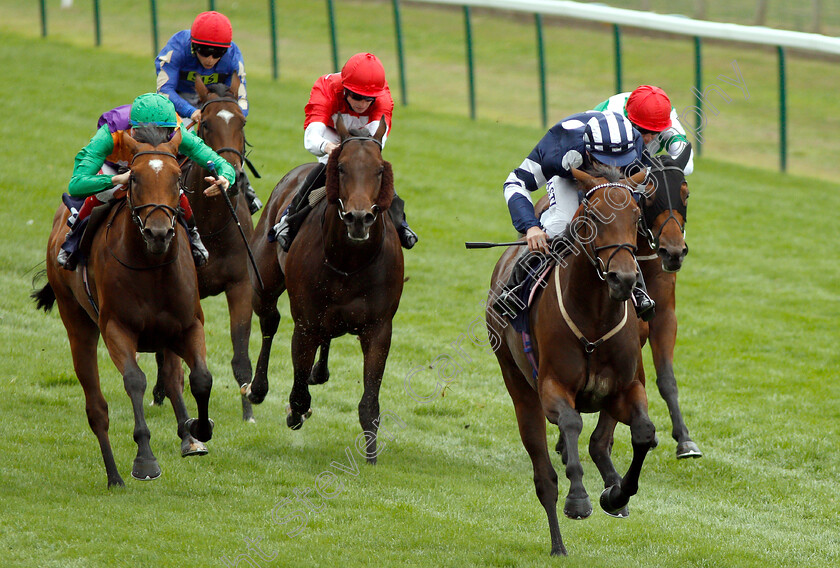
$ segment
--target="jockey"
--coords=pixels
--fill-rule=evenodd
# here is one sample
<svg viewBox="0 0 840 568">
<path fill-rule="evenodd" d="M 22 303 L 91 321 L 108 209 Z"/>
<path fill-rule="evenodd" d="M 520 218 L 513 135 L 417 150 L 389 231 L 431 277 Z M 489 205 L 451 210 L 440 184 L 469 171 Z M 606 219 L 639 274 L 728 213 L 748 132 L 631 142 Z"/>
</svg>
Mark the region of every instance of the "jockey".
<svg viewBox="0 0 840 568">
<path fill-rule="evenodd" d="M 674 159 L 681 153 L 688 143 L 685 130 L 681 124 L 677 113 L 665 92 L 659 87 L 648 85 L 641 85 L 633 91 L 617 94 L 596 106 L 594 110 L 603 111 L 609 110 L 624 115 L 641 134 L 649 155 L 654 156 L 665 150 Z M 685 176 L 693 172 L 693 149 L 684 170 Z"/>
<path fill-rule="evenodd" d="M 552 238 L 562 246 L 572 241 L 569 224 L 579 205 L 579 190 L 572 173 L 572 169 L 588 169 L 606 166 L 618 168 L 626 174 L 631 167 L 644 167 L 646 161 L 642 137 L 622 115 L 613 112 L 585 111 L 565 118 L 550 128 L 522 164 L 510 173 L 504 184 L 504 194 L 515 229 L 526 236 L 529 251 L 549 252 L 548 240 Z M 517 295 L 524 282 L 525 270 L 518 261 L 510 279 L 494 304 L 494 308 L 503 315 L 513 318 L 522 306 Z M 655 303 L 647 294 L 639 271 L 639 279 L 633 291 L 633 298 L 638 316 L 647 321 L 654 316 Z M 530 194 L 546 184 L 549 206 L 537 220 Z M 555 255 L 563 251 L 554 246 L 551 252 Z"/>
<path fill-rule="evenodd" d="M 157 92 L 167 97 L 172 101 L 179 116 L 183 118 L 185 127 L 190 127 L 200 119 L 201 110 L 194 105 L 200 104 L 195 88 L 195 80 L 198 76 L 205 84 L 222 83 L 230 86 L 233 75 L 238 75 L 240 84 L 237 95 L 238 103 L 247 118 L 249 108 L 246 90 L 246 76 L 242 55 L 236 44 L 232 42 L 232 27 L 228 17 L 215 11 L 201 12 L 195 19 L 190 30 L 182 30 L 173 35 L 155 59 L 157 79 Z M 243 170 L 245 178 L 245 194 L 251 214 L 255 213 L 263 206 Z"/>
<path fill-rule="evenodd" d="M 297 195 L 282 217 L 269 233 L 269 240 L 276 240 L 284 250 L 288 250 L 309 209 L 308 204 L 300 205 L 312 189 L 324 186 L 326 166 L 330 153 L 339 146 L 341 140 L 335 126 L 336 121 L 340 116 L 346 128 L 367 131 L 372 137 L 384 119 L 388 127 L 382 139 L 383 148 L 390 130 L 392 114 L 394 105 L 386 79 L 383 65 L 375 55 L 368 53 L 359 53 L 349 58 L 340 72 L 322 76 L 316 80 L 305 108 L 304 137 L 304 147 L 318 158 L 318 164 L 310 171 Z M 403 247 L 410 250 L 419 238 L 408 225 L 404 213 L 404 201 L 396 195 L 389 211 Z"/>
<path fill-rule="evenodd" d="M 206 145 L 200 138 L 183 128 L 171 102 L 160 94 L 148 93 L 137 97 L 131 105 L 122 105 L 103 114 L 98 121 L 99 128 L 88 144 L 76 155 L 74 169 L 67 189 L 71 197 L 87 197 L 80 210 L 71 209 L 71 215 L 67 222 L 71 229 L 67 234 L 58 256 L 58 263 L 69 270 L 74 270 L 76 263 L 73 253 L 78 245 L 81 237 L 81 231 L 76 231 L 95 206 L 112 201 L 119 190 L 124 189 L 130 178 L 129 166 L 131 158 L 123 142 L 123 136 L 135 136 L 135 128 L 154 126 L 166 128 L 171 132 L 181 127 L 182 140 L 178 150 L 203 167 L 209 160 L 214 163 L 221 178 L 205 177 L 206 181 L 214 184 L 204 191 L 211 196 L 226 190 L 235 179 L 235 171 L 229 163 Z M 192 209 L 183 191 L 180 196 L 180 208 L 184 211 L 183 220 L 187 229 L 196 265 L 201 266 L 206 262 L 208 254 L 202 243 L 192 217 Z"/>
</svg>

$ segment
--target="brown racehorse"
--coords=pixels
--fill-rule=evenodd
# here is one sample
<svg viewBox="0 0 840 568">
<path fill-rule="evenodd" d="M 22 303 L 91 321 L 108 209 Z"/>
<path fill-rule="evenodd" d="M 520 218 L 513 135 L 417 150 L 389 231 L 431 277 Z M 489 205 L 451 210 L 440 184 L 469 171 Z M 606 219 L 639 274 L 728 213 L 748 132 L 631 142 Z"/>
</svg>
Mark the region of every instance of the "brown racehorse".
<svg viewBox="0 0 840 568">
<path fill-rule="evenodd" d="M 199 292 L 202 299 L 224 293 L 227 299 L 230 321 L 230 334 L 233 347 L 232 369 L 234 378 L 240 387 L 251 382 L 252 368 L 248 350 L 252 319 L 251 284 L 246 246 L 230 211 L 222 196 L 207 197 L 203 191 L 207 184 L 203 179 L 210 173 L 189 160 L 185 167 L 184 180 L 197 227 L 209 254 L 208 263 L 198 269 Z M 253 233 L 253 225 L 243 192 L 245 188 L 239 187 L 244 179 L 242 173 L 245 162 L 245 141 L 244 128 L 246 120 L 235 94 L 239 87 L 239 78 L 235 74 L 229 89 L 223 84 L 211 85 L 210 91 L 199 79 L 195 83 L 202 114 L 195 131 L 208 146 L 228 160 L 238 174 L 232 192 L 231 200 L 244 233 L 249 240 Z M 243 420 L 254 422 L 251 402 L 242 395 Z M 164 394 L 160 377 L 154 390 L 156 403 L 162 403 Z"/>
<path fill-rule="evenodd" d="M 583 471 L 578 452 L 578 439 L 582 429 L 581 412 L 600 412 L 601 419 L 591 439 L 590 453 L 604 476 L 612 468 L 608 446 L 602 442 L 613 433 L 600 423 L 607 416 L 630 426 L 634 459 L 625 476 L 610 477 L 599 503 L 607 513 L 618 515 L 637 491 L 640 472 L 648 451 L 656 445 L 655 428 L 648 416 L 638 324 L 629 298 L 636 280 L 635 243 L 640 211 L 625 180 L 610 183 L 575 170 L 575 177 L 588 191 L 571 224 L 577 239 L 570 246 L 572 253 L 550 271 L 544 288 L 537 290 L 529 316 L 533 354 L 539 371 L 536 377 L 525 350 L 523 337 L 494 312 L 489 301 L 486 319 L 491 340 L 496 337 L 496 355 L 509 393 L 513 401 L 522 441 L 532 461 L 537 495 L 548 516 L 552 555 L 566 555 L 555 510 L 558 496 L 557 475 L 550 461 L 546 437 L 545 419 L 558 426 L 564 446 L 563 456 L 570 485 L 563 512 L 572 519 L 590 516 L 592 505 L 582 482 Z M 503 254 L 492 275 L 491 298 L 499 292 L 518 257 L 518 247 L 511 247 Z"/>
<path fill-rule="evenodd" d="M 56 301 L 68 336 L 76 374 L 85 392 L 88 421 L 99 442 L 106 469 L 109 487 L 124 484 L 115 463 L 108 434 L 109 425 L 108 406 L 101 390 L 97 362 L 97 344 L 101 333 L 112 360 L 121 374 L 134 411 L 134 438 L 138 448 L 131 475 L 138 479 L 154 479 L 162 473 L 150 446 L 150 432 L 144 418 L 143 403 L 147 378 L 136 362 L 136 352 L 160 352 L 166 379 L 165 388 L 177 417 L 182 456 L 208 453 L 203 443 L 212 437 L 212 422 L 208 417 L 208 403 L 213 379 L 207 367 L 202 309 L 200 305 L 194 265 L 187 236 L 176 221 L 179 198 L 179 169 L 176 156 L 182 138 L 179 130 L 169 142 L 167 130 L 152 128 L 137 129 L 138 142 L 126 135 L 123 140 L 132 153 L 131 178 L 126 199 L 108 214 L 107 223 L 93 238 L 87 265 L 80 265 L 73 273 L 57 265 L 56 256 L 67 232 L 68 211 L 63 204 L 56 213 L 48 243 L 46 267 L 48 284 L 32 294 L 39 307 L 49 311 Z M 180 356 L 190 368 L 190 387 L 198 407 L 198 420 L 190 419 L 183 399 L 183 374 Z"/>
<path fill-rule="evenodd" d="M 359 405 L 360 423 L 367 437 L 367 462 L 376 463 L 376 437 L 379 413 L 379 390 L 391 342 L 392 321 L 402 294 L 404 269 L 402 252 L 396 231 L 387 212 L 393 198 L 393 176 L 390 164 L 381 158 L 381 142 L 386 125 L 384 120 L 374 137 L 346 129 L 339 118 L 337 128 L 342 140 L 340 147 L 331 154 L 326 173 L 326 197 L 309 214 L 287 254 L 265 237 L 296 193 L 312 165 L 298 166 L 283 178 L 274 189 L 256 229 L 253 247 L 266 288 L 254 295 L 254 308 L 259 318 L 263 339 L 253 383 L 243 390 L 254 403 L 262 402 L 268 391 L 267 371 L 272 340 L 281 319 L 276 307 L 278 295 L 288 289 L 291 314 L 295 324 L 291 345 L 294 374 L 286 425 L 297 430 L 310 413 L 309 384 L 321 384 L 328 379 L 328 353 L 331 339 L 349 333 L 359 337 L 364 357 L 364 392 Z M 313 361 L 320 346 L 320 360 L 313 370 Z"/>
</svg>

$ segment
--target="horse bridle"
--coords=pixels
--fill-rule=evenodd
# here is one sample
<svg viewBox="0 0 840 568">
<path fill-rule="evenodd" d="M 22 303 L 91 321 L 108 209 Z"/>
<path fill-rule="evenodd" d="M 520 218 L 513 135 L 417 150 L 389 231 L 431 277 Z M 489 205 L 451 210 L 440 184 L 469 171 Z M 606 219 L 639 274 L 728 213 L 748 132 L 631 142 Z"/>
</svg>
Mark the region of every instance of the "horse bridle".
<svg viewBox="0 0 840 568">
<path fill-rule="evenodd" d="M 244 140 L 244 133 L 243 135 L 243 147 L 241 150 L 233 147 L 224 147 L 214 150 L 216 153 L 221 155 L 224 152 L 233 153 L 239 157 L 240 161 L 243 166 L 247 164 L 250 169 L 259 177 L 256 173 L 256 171 L 247 158 L 245 154 L 245 146 L 248 142 Z M 238 101 L 231 97 L 221 97 L 209 100 L 208 100 L 203 103 L 199 109 L 203 115 L 204 109 L 208 106 L 214 103 L 230 102 L 238 105 Z M 199 118 L 197 129 L 198 136 L 203 139 L 202 130 L 204 124 L 201 118 Z"/>
<path fill-rule="evenodd" d="M 655 236 L 649 225 L 647 218 L 647 207 L 642 199 L 642 215 L 640 221 L 640 232 L 646 238 L 651 249 L 655 251 L 658 247 L 659 240 L 661 236 L 662 232 L 669 221 L 673 220 L 677 225 L 684 237 L 685 235 L 685 217 L 682 224 L 674 214 L 675 209 L 671 197 L 671 193 L 668 189 L 667 176 L 664 180 L 665 186 L 665 194 L 668 204 L 668 216 L 662 224 Z M 668 165 L 651 168 L 650 172 L 676 171 L 683 172 L 683 169 L 675 165 Z"/>
<path fill-rule="evenodd" d="M 173 230 L 174 228 L 179 210 L 168 205 L 164 204 L 150 203 L 134 206 L 132 202 L 132 194 L 133 178 L 130 178 L 126 196 L 127 202 L 132 219 L 138 226 L 141 231 L 145 231 L 145 225 L 150 215 L 156 211 L 161 210 L 165 212 L 169 218 Z M 130 167 L 140 155 L 160 155 L 170 157 L 177 163 L 177 158 L 174 154 L 164 151 L 152 150 L 137 152 L 131 159 Z M 141 220 L 138 212 L 148 208 L 149 210 Z"/>
<path fill-rule="evenodd" d="M 621 250 L 627 250 L 634 258 L 637 248 L 635 244 L 627 243 L 620 243 L 598 246 L 591 244 L 594 240 L 589 243 L 581 243 L 585 254 L 589 261 L 595 268 L 599 278 L 604 281 L 609 271 L 609 267 L 612 260 Z M 627 190 L 630 194 L 630 199 L 633 199 L 634 190 L 628 185 L 616 182 L 609 182 L 594 186 L 588 190 L 583 199 L 583 208 L 584 206 L 583 218 L 591 221 L 589 199 L 596 190 L 602 189 L 608 187 L 617 187 Z M 605 263 L 598 254 L 601 250 L 613 249 Z M 590 247 L 593 253 L 588 252 Z"/>
<path fill-rule="evenodd" d="M 352 136 L 340 141 L 339 150 L 348 142 L 353 141 L 358 141 L 363 142 L 368 141 L 373 142 L 379 146 L 381 152 L 383 148 L 383 144 L 376 138 L 369 136 Z M 338 212 L 339 218 L 343 220 L 346 211 L 342 200 L 338 197 Z M 380 207 L 375 203 L 371 208 L 371 212 L 374 216 L 374 221 L 375 223 L 380 212 Z"/>
</svg>

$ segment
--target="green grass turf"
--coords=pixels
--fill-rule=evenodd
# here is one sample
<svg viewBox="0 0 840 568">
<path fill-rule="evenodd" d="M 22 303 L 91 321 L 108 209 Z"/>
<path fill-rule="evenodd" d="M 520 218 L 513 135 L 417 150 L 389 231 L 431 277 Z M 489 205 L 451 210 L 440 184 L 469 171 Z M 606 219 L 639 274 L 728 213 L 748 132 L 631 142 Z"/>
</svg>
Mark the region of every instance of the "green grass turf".
<svg viewBox="0 0 840 568">
<path fill-rule="evenodd" d="M 686 422 L 705 455 L 699 460 L 676 462 L 667 409 L 650 382 L 650 410 L 661 444 L 649 457 L 628 520 L 619 522 L 596 511 L 588 521 L 560 520 L 569 559 L 550 561 L 546 518 L 535 497 L 530 463 L 519 441 L 511 405 L 494 358 L 467 339 L 459 339 L 468 359 L 458 359 L 454 345 L 478 316 L 498 251 L 465 251 L 462 241 L 507 239 L 512 236 L 500 184 L 544 132 L 528 120 L 467 119 L 456 108 L 399 107 L 386 152 L 421 243 L 406 255 L 406 284 L 381 395 L 382 406 L 402 419 L 375 468 L 360 465 L 358 476 L 340 473 L 341 493 L 319 505 L 297 537 L 273 520 L 272 509 L 283 500 L 315 487 L 318 476 L 345 457 L 359 432 L 356 407 L 361 394 L 361 357 L 354 337 L 334 341 L 331 382 L 312 389 L 315 414 L 298 433 L 285 428 L 283 413 L 290 385 L 288 342 L 292 328 L 285 297 L 270 372 L 272 388 L 253 425 L 241 423 L 239 397 L 230 373 L 226 307 L 220 298 L 206 299 L 208 362 L 215 379 L 211 408 L 217 427 L 206 458 L 181 459 L 170 406 L 146 409 L 154 449 L 164 473 L 158 481 L 138 483 L 127 476 L 134 453 L 131 410 L 120 379 L 103 346 L 98 350 L 103 389 L 110 405 L 112 446 L 127 488 L 108 492 L 99 449 L 85 419 L 83 394 L 73 375 L 65 332 L 58 316 L 35 312 L 28 298 L 31 279 L 41 264 L 51 219 L 71 171 L 73 156 L 92 134 L 99 113 L 151 88 L 151 73 L 145 51 L 91 47 L 80 39 L 34 39 L 4 25 L 0 49 L 12 79 L 0 96 L 6 119 L 0 121 L 0 331 L 5 352 L 0 360 L 0 546 L 3 566 L 219 566 L 249 551 L 244 537 L 262 538 L 260 547 L 274 558 L 259 565 L 364 566 L 627 566 L 828 567 L 840 564 L 840 540 L 837 536 L 838 418 L 837 352 L 840 278 L 836 263 L 840 185 L 791 175 L 703 157 L 692 176 L 688 236 L 691 252 L 679 277 L 678 312 L 681 327 L 675 365 Z M 293 76 L 275 83 L 258 62 L 248 80 L 253 110 L 248 128 L 253 160 L 264 176 L 255 186 L 262 198 L 288 169 L 311 158 L 300 145 L 302 110 L 311 80 Z M 407 373 L 422 365 L 413 384 L 419 395 L 433 392 L 435 379 L 429 363 L 446 354 L 460 362 L 458 372 L 444 394 L 424 404 L 412 399 L 402 385 Z M 620 471 L 629 465 L 629 433 L 620 426 L 613 455 Z M 594 498 L 600 491 L 600 479 L 584 450 L 585 484 Z M 143 354 L 140 365 L 154 377 L 153 357 Z M 556 459 L 563 496 L 568 484 Z M 583 435 L 595 425 L 587 415 Z M 256 321 L 251 353 L 257 353 Z M 316 32 L 299 32 L 315 43 Z"/>
</svg>

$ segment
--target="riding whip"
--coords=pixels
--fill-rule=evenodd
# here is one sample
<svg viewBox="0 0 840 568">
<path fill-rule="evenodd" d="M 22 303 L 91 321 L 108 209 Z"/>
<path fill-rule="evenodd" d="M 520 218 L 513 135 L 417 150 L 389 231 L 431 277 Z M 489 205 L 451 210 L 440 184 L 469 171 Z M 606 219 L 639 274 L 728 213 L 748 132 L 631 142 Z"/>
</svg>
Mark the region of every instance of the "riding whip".
<svg viewBox="0 0 840 568">
<path fill-rule="evenodd" d="M 497 247 L 508 246 L 527 246 L 527 241 L 517 241 L 513 242 L 504 242 L 500 243 L 490 242 L 465 242 L 466 249 L 477 249 Z"/>
<path fill-rule="evenodd" d="M 246 236 L 233 206 L 230 200 L 226 190 L 222 189 L 221 192 L 237 226 L 244 243 L 261 289 L 264 289 L 264 285 L 254 257 Z M 217 170 L 213 161 L 208 160 L 206 168 L 214 177 L 218 178 Z"/>
</svg>

